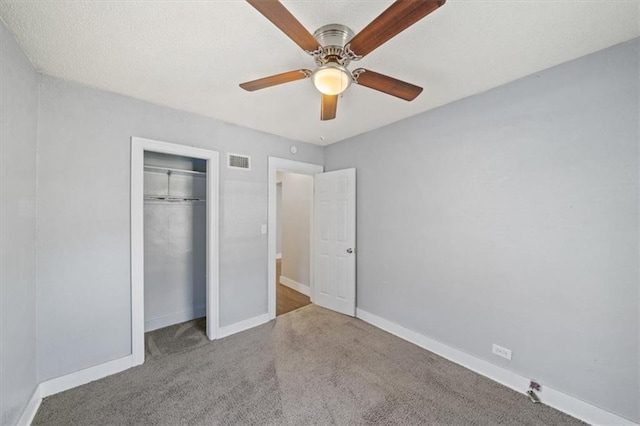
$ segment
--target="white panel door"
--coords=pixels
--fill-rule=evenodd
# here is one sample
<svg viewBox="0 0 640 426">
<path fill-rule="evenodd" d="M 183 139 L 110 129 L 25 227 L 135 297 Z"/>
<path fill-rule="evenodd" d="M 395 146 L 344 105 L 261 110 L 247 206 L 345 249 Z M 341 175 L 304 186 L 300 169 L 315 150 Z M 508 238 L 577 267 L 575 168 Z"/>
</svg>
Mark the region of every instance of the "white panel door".
<svg viewBox="0 0 640 426">
<path fill-rule="evenodd" d="M 323 307 L 351 316 L 355 316 L 356 279 L 356 259 L 355 252 L 356 230 L 356 170 L 352 168 L 330 172 L 315 175 L 314 214 L 314 269 L 313 302 Z"/>
</svg>

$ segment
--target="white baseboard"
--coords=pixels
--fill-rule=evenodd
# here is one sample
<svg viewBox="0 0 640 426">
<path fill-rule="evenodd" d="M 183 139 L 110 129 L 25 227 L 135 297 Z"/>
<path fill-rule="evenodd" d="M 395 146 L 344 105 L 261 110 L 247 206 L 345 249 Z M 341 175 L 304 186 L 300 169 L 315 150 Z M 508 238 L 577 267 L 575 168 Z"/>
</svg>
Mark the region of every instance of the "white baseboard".
<svg viewBox="0 0 640 426">
<path fill-rule="evenodd" d="M 202 317 L 206 315 L 206 307 L 202 307 L 194 308 L 166 315 L 155 319 L 145 320 L 145 333 L 172 325 Z"/>
<path fill-rule="evenodd" d="M 356 313 L 357 317 L 379 328 L 430 351 L 514 390 L 523 393 L 528 389 L 530 380 L 521 375 L 483 360 L 382 318 L 361 309 L 357 308 Z M 627 425 L 640 426 L 636 423 L 547 386 L 543 385 L 542 392 L 537 393 L 543 403 L 593 425 Z"/>
<path fill-rule="evenodd" d="M 42 401 L 40 386 L 39 384 L 34 390 L 32 395 L 24 409 L 18 421 L 17 426 L 29 426 L 33 421 Z"/>
<path fill-rule="evenodd" d="M 128 356 L 75 372 L 43 382 L 38 386 L 34 395 L 25 409 L 21 418 L 29 420 L 26 425 L 33 419 L 28 416 L 34 416 L 42 398 L 56 394 L 64 391 L 126 370 L 134 366 L 133 354 Z M 265 323 L 269 321 L 269 314 L 263 314 L 234 324 L 218 328 L 218 338 L 222 338 L 257 326 Z"/>
<path fill-rule="evenodd" d="M 375 326 L 432 352 L 523 394 L 528 388 L 529 379 L 514 372 L 495 365 L 382 318 L 358 308 L 356 312 L 358 318 Z M 52 379 L 46 381 L 38 385 L 18 421 L 18 425 L 30 425 L 40 405 L 42 398 L 88 383 L 133 367 L 133 356 L 129 355 L 122 358 Z M 593 425 L 621 425 L 640 426 L 633 422 L 545 385 L 539 395 L 543 403 Z M 269 321 L 269 314 L 263 314 L 240 322 L 219 328 L 218 339 L 261 325 Z"/>
<path fill-rule="evenodd" d="M 280 283 L 292 289 L 308 296 L 310 296 L 310 286 L 295 281 L 284 276 L 280 276 Z"/>
<path fill-rule="evenodd" d="M 102 378 L 125 370 L 133 366 L 133 355 L 128 356 L 75 372 L 43 382 L 39 385 L 41 397 L 46 397 Z"/>
<path fill-rule="evenodd" d="M 65 375 L 60 377 L 48 380 L 39 384 L 34 391 L 32 396 L 26 406 L 17 424 L 19 426 L 30 426 L 39 408 L 43 398 L 102 378 L 125 370 L 132 367 L 132 354 L 128 356 L 112 361 Z"/>
<path fill-rule="evenodd" d="M 217 338 L 223 338 L 242 331 L 261 325 L 269 321 L 269 315 L 266 313 L 261 315 L 229 325 L 218 328 Z"/>
</svg>

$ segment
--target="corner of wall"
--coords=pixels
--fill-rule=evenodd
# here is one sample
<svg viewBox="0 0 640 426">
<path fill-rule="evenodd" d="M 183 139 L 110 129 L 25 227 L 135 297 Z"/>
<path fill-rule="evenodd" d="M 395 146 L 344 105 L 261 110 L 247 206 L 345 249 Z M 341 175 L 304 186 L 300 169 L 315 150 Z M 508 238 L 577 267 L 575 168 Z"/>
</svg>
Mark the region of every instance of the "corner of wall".
<svg viewBox="0 0 640 426">
<path fill-rule="evenodd" d="M 35 213 L 34 219 L 35 223 L 35 258 L 34 262 L 35 290 L 35 330 L 36 370 L 36 379 L 37 383 L 41 383 L 40 370 L 40 358 L 39 354 L 40 350 L 39 339 L 39 317 L 38 313 L 39 303 L 39 299 L 38 295 L 39 291 L 38 257 L 39 243 L 38 215 L 39 171 L 39 153 L 40 129 L 41 107 L 41 98 L 43 75 L 37 71 L 37 102 L 36 121 L 35 172 L 35 199 L 34 203 Z"/>
</svg>

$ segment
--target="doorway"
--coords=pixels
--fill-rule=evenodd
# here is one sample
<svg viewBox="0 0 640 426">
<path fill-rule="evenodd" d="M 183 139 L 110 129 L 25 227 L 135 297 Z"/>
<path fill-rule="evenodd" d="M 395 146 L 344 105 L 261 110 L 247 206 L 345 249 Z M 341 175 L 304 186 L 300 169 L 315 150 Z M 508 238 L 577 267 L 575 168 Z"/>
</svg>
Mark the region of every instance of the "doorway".
<svg viewBox="0 0 640 426">
<path fill-rule="evenodd" d="M 268 307 L 269 320 L 276 318 L 277 294 L 277 268 L 278 211 L 277 207 L 278 191 L 278 173 L 290 173 L 307 176 L 311 177 L 318 173 L 322 173 L 324 166 L 291 160 L 269 157 L 269 161 L 268 165 L 269 171 L 268 206 Z M 308 249 L 309 255 L 309 288 L 313 288 L 313 246 L 311 242 L 313 241 L 313 227 L 310 228 L 310 241 Z M 313 224 L 313 209 L 311 209 L 309 220 Z"/>
<path fill-rule="evenodd" d="M 276 304 L 277 282 L 276 273 L 277 259 L 277 219 L 278 172 L 292 173 L 313 176 L 313 199 L 310 213 L 309 276 L 309 293 L 312 303 L 351 316 L 355 316 L 356 302 L 356 170 L 353 168 L 323 173 L 323 166 L 273 157 L 269 157 L 268 218 L 268 254 L 267 258 L 268 280 L 268 311 L 269 319 L 276 318 Z"/>
<path fill-rule="evenodd" d="M 310 284 L 311 276 L 310 265 L 312 261 L 311 254 L 311 246 L 312 226 L 311 217 L 313 206 L 313 193 L 314 177 L 309 175 L 277 171 L 276 229 L 276 289 L 276 317 L 310 304 Z"/>
<path fill-rule="evenodd" d="M 132 351 L 133 365 L 143 364 L 145 355 L 144 338 L 145 329 L 157 328 L 167 322 L 180 322 L 182 317 L 206 314 L 206 335 L 210 341 L 216 338 L 219 326 L 218 283 L 218 270 L 219 258 L 218 237 L 219 157 L 218 152 L 141 138 L 133 137 L 131 155 L 131 263 Z M 150 298 L 145 293 L 145 273 L 159 276 L 163 273 L 145 267 L 145 246 L 162 251 L 162 242 L 155 244 L 145 241 L 145 220 L 159 224 L 171 217 L 178 221 L 176 228 L 185 227 L 187 219 L 196 220 L 205 228 L 199 231 L 200 235 L 191 235 L 196 239 L 204 236 L 204 240 L 181 242 L 204 247 L 205 253 L 196 258 L 189 257 L 182 260 L 185 264 L 173 269 L 179 271 L 197 263 L 200 276 L 199 281 L 204 281 L 204 289 L 192 289 L 193 293 L 184 300 L 189 299 L 189 308 L 166 314 L 166 302 L 176 296 L 165 298 L 161 288 L 156 299 Z M 145 211 L 145 193 L 148 201 L 163 205 L 158 209 Z M 174 167 L 181 162 L 190 162 L 195 167 Z M 155 165 L 145 163 L 145 155 L 155 161 Z M 185 203 L 186 209 L 173 209 L 179 203 Z M 145 168 L 148 172 L 145 192 Z M 147 312 L 145 325 L 145 307 Z M 201 204 L 196 208 L 195 203 Z"/>
</svg>

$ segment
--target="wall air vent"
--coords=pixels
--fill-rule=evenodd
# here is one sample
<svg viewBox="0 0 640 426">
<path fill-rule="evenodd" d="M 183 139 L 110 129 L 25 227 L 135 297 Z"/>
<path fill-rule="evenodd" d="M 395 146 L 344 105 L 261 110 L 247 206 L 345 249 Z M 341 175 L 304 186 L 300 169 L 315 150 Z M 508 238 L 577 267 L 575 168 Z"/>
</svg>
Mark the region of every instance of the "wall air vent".
<svg viewBox="0 0 640 426">
<path fill-rule="evenodd" d="M 247 170 L 251 170 L 251 166 L 250 157 L 248 156 L 236 154 L 228 153 L 228 168 L 237 169 Z"/>
</svg>

